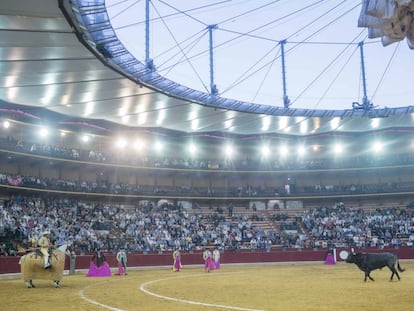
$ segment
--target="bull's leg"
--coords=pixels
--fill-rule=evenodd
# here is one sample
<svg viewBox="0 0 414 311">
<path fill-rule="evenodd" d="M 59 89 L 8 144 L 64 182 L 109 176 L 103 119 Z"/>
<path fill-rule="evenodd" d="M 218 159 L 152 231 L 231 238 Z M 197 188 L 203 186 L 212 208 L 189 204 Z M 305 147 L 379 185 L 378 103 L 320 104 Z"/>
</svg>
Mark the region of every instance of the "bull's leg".
<svg viewBox="0 0 414 311">
<path fill-rule="evenodd" d="M 368 281 L 367 280 L 368 277 L 371 281 L 375 281 L 374 280 L 370 275 L 370 271 L 365 271 L 365 277 L 364 282 Z"/>
<path fill-rule="evenodd" d="M 399 281 L 400 279 L 400 277 L 395 267 L 396 266 L 389 266 L 389 270 L 390 269 L 392 273 L 390 279 L 390 281 L 392 281 L 395 274 L 397 277 Z"/>
<path fill-rule="evenodd" d="M 55 288 L 59 288 L 60 286 L 60 281 L 59 280 L 55 280 L 54 282 L 54 286 Z"/>
<path fill-rule="evenodd" d="M 392 272 L 391 279 L 390 279 L 392 282 L 394 274 L 397 276 L 398 280 L 400 280 L 400 277 L 396 269 L 394 267 L 394 270 Z"/>
</svg>

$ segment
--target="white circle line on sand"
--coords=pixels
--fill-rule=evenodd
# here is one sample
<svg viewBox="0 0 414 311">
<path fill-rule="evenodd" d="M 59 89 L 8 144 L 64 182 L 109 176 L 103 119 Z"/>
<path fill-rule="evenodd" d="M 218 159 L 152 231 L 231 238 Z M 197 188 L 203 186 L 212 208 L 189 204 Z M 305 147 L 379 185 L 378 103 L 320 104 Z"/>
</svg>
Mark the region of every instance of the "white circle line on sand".
<svg viewBox="0 0 414 311">
<path fill-rule="evenodd" d="M 205 303 L 188 300 L 171 297 L 163 295 L 157 294 L 146 289 L 145 287 L 150 284 L 178 278 L 197 277 L 204 275 L 204 276 L 207 274 L 199 274 L 195 275 L 189 275 L 177 277 L 173 277 L 154 280 L 144 283 L 140 285 L 140 290 L 149 295 L 162 299 L 182 303 L 194 305 L 198 305 L 206 307 L 210 307 L 217 308 L 233 310 L 248 311 L 263 311 L 265 310 L 257 309 L 244 308 L 240 307 L 223 305 L 209 303 Z M 222 273 L 218 275 L 224 275 Z M 231 272 L 227 274 L 232 274 Z"/>
<path fill-rule="evenodd" d="M 102 283 L 98 283 L 96 284 L 90 285 L 86 287 L 79 291 L 79 296 L 84 300 L 91 304 L 93 304 L 109 310 L 114 311 L 125 311 L 125 310 L 118 308 L 112 307 L 110 306 L 99 302 L 86 297 L 83 291 L 94 286 L 93 285 L 101 284 Z"/>
</svg>

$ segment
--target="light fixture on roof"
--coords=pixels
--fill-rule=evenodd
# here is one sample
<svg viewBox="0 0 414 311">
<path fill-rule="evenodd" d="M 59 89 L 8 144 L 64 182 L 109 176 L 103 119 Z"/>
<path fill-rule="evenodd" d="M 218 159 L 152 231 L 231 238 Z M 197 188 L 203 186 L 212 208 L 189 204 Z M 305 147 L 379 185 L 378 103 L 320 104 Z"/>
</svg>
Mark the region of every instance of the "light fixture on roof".
<svg viewBox="0 0 414 311">
<path fill-rule="evenodd" d="M 160 153 L 164 148 L 164 146 L 162 142 L 158 141 L 156 141 L 154 145 L 154 148 L 156 152 Z"/>
<path fill-rule="evenodd" d="M 227 143 L 224 147 L 224 151 L 226 159 L 227 158 L 231 158 L 234 152 L 233 147 L 230 143 Z"/>
<path fill-rule="evenodd" d="M 194 143 L 190 143 L 188 146 L 188 150 L 191 156 L 195 156 L 195 155 L 197 152 L 197 147 Z"/>
<path fill-rule="evenodd" d="M 371 126 L 372 128 L 376 128 L 378 127 L 380 123 L 380 119 L 378 118 L 373 118 L 371 121 Z"/>
<path fill-rule="evenodd" d="M 122 138 L 119 138 L 116 143 L 117 147 L 122 149 L 126 147 L 128 143 L 127 143 L 126 139 Z"/>
<path fill-rule="evenodd" d="M 286 157 L 289 153 L 289 149 L 287 145 L 285 144 L 284 144 L 280 146 L 279 151 L 281 157 Z"/>
<path fill-rule="evenodd" d="M 262 131 L 264 132 L 268 131 L 269 128 L 271 124 L 271 117 L 268 115 L 267 115 L 262 118 Z"/>
<path fill-rule="evenodd" d="M 378 141 L 377 141 L 373 143 L 372 146 L 372 150 L 376 153 L 378 153 L 382 151 L 384 147 L 383 143 L 382 143 Z"/>
<path fill-rule="evenodd" d="M 339 143 L 335 143 L 333 146 L 333 152 L 338 155 L 341 155 L 344 150 L 344 146 L 343 145 Z"/>
<path fill-rule="evenodd" d="M 134 143 L 133 144 L 134 148 L 138 151 L 140 152 L 144 150 L 145 146 L 145 141 L 144 141 L 141 139 L 136 139 Z"/>
<path fill-rule="evenodd" d="M 42 137 L 46 137 L 49 133 L 49 132 L 48 128 L 44 127 L 43 126 L 40 130 L 40 136 Z"/>
<path fill-rule="evenodd" d="M 299 145 L 297 149 L 297 154 L 300 156 L 304 156 L 306 152 L 306 149 L 304 145 Z"/>
</svg>

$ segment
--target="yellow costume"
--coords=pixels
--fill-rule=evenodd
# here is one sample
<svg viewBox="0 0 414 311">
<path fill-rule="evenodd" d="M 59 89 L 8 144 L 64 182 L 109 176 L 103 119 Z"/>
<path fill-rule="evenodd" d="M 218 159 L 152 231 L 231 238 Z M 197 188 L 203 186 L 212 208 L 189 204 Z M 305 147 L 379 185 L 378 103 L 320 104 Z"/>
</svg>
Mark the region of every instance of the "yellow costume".
<svg viewBox="0 0 414 311">
<path fill-rule="evenodd" d="M 50 254 L 49 253 L 49 249 L 51 246 L 49 238 L 50 232 L 46 232 L 48 231 L 44 232 L 43 231 L 42 235 L 38 241 L 38 245 L 40 248 L 40 252 L 42 253 L 44 260 L 44 268 L 47 269 L 51 267 L 50 263 L 49 262 L 49 258 Z"/>
</svg>

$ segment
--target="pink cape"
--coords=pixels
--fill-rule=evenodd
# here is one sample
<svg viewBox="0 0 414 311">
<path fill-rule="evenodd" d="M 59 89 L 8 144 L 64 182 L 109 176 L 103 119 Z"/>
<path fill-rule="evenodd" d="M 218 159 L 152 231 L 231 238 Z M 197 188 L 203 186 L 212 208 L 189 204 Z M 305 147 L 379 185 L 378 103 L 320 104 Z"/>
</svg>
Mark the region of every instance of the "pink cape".
<svg viewBox="0 0 414 311">
<path fill-rule="evenodd" d="M 89 277 L 103 277 L 112 276 L 112 273 L 110 268 L 107 262 L 104 262 L 100 267 L 96 266 L 94 262 L 91 261 L 90 264 L 89 270 L 86 276 Z"/>
</svg>

